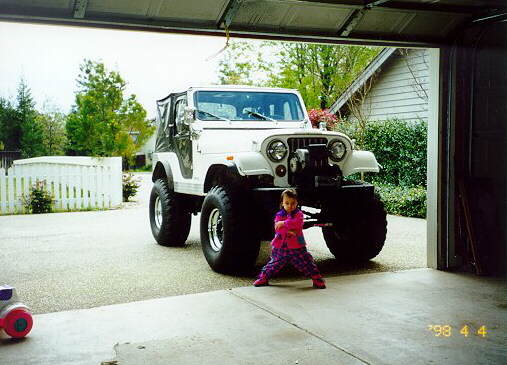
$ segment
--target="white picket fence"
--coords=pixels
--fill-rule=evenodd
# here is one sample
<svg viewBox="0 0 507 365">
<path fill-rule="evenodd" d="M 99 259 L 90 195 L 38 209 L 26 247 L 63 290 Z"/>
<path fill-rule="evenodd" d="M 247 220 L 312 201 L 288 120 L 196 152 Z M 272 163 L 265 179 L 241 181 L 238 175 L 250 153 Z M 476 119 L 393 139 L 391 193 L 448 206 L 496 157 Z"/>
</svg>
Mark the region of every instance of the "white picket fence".
<svg viewBox="0 0 507 365">
<path fill-rule="evenodd" d="M 0 214 L 13 214 L 25 212 L 22 197 L 28 194 L 31 186 L 37 181 L 45 181 L 47 190 L 51 193 L 54 199 L 53 210 L 60 211 L 94 209 L 105 209 L 115 207 L 122 203 L 122 166 L 121 157 L 97 158 L 83 157 L 51 156 L 19 160 L 14 161 L 13 166 L 7 170 L 0 168 Z"/>
</svg>

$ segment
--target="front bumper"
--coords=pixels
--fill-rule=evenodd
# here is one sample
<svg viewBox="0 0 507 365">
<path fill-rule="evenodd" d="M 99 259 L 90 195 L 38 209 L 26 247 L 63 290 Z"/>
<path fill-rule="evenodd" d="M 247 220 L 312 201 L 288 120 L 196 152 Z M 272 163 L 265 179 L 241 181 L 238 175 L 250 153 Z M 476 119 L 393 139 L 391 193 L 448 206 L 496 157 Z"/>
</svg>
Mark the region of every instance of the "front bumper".
<svg viewBox="0 0 507 365">
<path fill-rule="evenodd" d="M 314 208 L 329 212 L 338 209 L 347 210 L 350 205 L 359 203 L 365 200 L 372 200 L 374 193 L 374 185 L 363 183 L 343 182 L 342 186 L 336 187 L 296 188 L 299 204 L 301 206 Z M 252 190 L 253 194 L 253 200 L 256 206 L 257 216 L 260 221 L 261 233 L 263 239 L 268 240 L 273 236 L 272 225 L 273 217 L 280 208 L 279 204 L 281 193 L 287 188 L 283 187 L 270 187 L 268 188 L 255 188 Z M 317 225 L 321 225 L 332 224 L 333 220 L 329 217 L 321 215 L 313 216 L 310 215 L 310 219 L 306 220 L 305 228 Z"/>
</svg>

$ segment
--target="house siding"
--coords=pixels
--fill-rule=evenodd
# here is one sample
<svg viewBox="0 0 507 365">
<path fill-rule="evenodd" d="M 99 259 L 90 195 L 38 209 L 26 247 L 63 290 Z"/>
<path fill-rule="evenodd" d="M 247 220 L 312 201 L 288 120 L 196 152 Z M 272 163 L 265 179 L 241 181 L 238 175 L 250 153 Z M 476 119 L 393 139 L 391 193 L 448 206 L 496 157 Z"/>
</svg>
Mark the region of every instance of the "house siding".
<svg viewBox="0 0 507 365">
<path fill-rule="evenodd" d="M 427 121 L 428 115 L 428 86 L 429 68 L 428 66 L 429 58 L 427 50 L 423 49 L 404 50 L 404 54 L 397 50 L 384 65 L 377 72 L 372 86 L 361 107 L 361 115 L 368 120 L 383 120 L 395 118 L 405 120 L 423 120 Z M 356 120 L 354 116 L 350 115 L 349 119 Z"/>
</svg>

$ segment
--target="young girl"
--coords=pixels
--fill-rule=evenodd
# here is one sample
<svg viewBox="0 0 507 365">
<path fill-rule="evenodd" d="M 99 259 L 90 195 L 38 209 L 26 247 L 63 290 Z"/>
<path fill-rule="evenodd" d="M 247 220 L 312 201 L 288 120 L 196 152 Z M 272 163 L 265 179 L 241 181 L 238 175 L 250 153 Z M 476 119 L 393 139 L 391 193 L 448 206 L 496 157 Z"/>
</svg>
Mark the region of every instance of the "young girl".
<svg viewBox="0 0 507 365">
<path fill-rule="evenodd" d="M 288 263 L 290 263 L 306 276 L 312 279 L 314 288 L 325 289 L 325 282 L 320 273 L 311 255 L 307 250 L 305 241 L 302 230 L 304 217 L 300 209 L 297 208 L 298 203 L 297 192 L 293 189 L 287 189 L 282 192 L 281 197 L 280 210 L 275 217 L 275 236 L 271 243 L 272 247 L 272 251 L 270 260 L 263 268 L 258 278 L 253 284 L 255 286 L 264 286 L 269 285 L 269 279 L 274 275 Z"/>
</svg>

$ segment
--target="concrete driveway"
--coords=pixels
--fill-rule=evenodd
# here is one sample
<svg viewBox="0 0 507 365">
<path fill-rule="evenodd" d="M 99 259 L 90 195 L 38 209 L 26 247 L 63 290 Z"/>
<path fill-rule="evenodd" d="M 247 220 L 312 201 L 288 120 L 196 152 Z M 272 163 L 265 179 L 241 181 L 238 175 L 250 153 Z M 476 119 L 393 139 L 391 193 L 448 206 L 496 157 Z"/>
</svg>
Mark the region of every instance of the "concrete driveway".
<svg viewBox="0 0 507 365">
<path fill-rule="evenodd" d="M 126 204 L 125 208 L 117 210 L 35 215 L 0 216 L 0 283 L 15 286 L 21 299 L 36 313 L 44 313 L 85 308 L 229 288 L 251 285 L 255 272 L 249 277 L 234 277 L 214 273 L 208 266 L 201 252 L 198 229 L 199 217 L 193 217 L 191 233 L 184 248 L 168 248 L 157 245 L 151 235 L 148 216 L 148 200 L 151 183 L 149 174 L 139 174 L 143 181 L 136 202 Z M 388 216 L 388 237 L 384 250 L 374 260 L 362 265 L 338 265 L 326 247 L 319 229 L 313 228 L 305 231 L 309 247 L 324 275 L 328 277 L 361 273 L 392 271 L 426 267 L 426 220 Z M 301 278 L 296 271 L 284 270 L 274 283 Z M 266 262 L 269 254 L 268 244 L 264 244 L 257 265 L 256 271 Z"/>
</svg>

